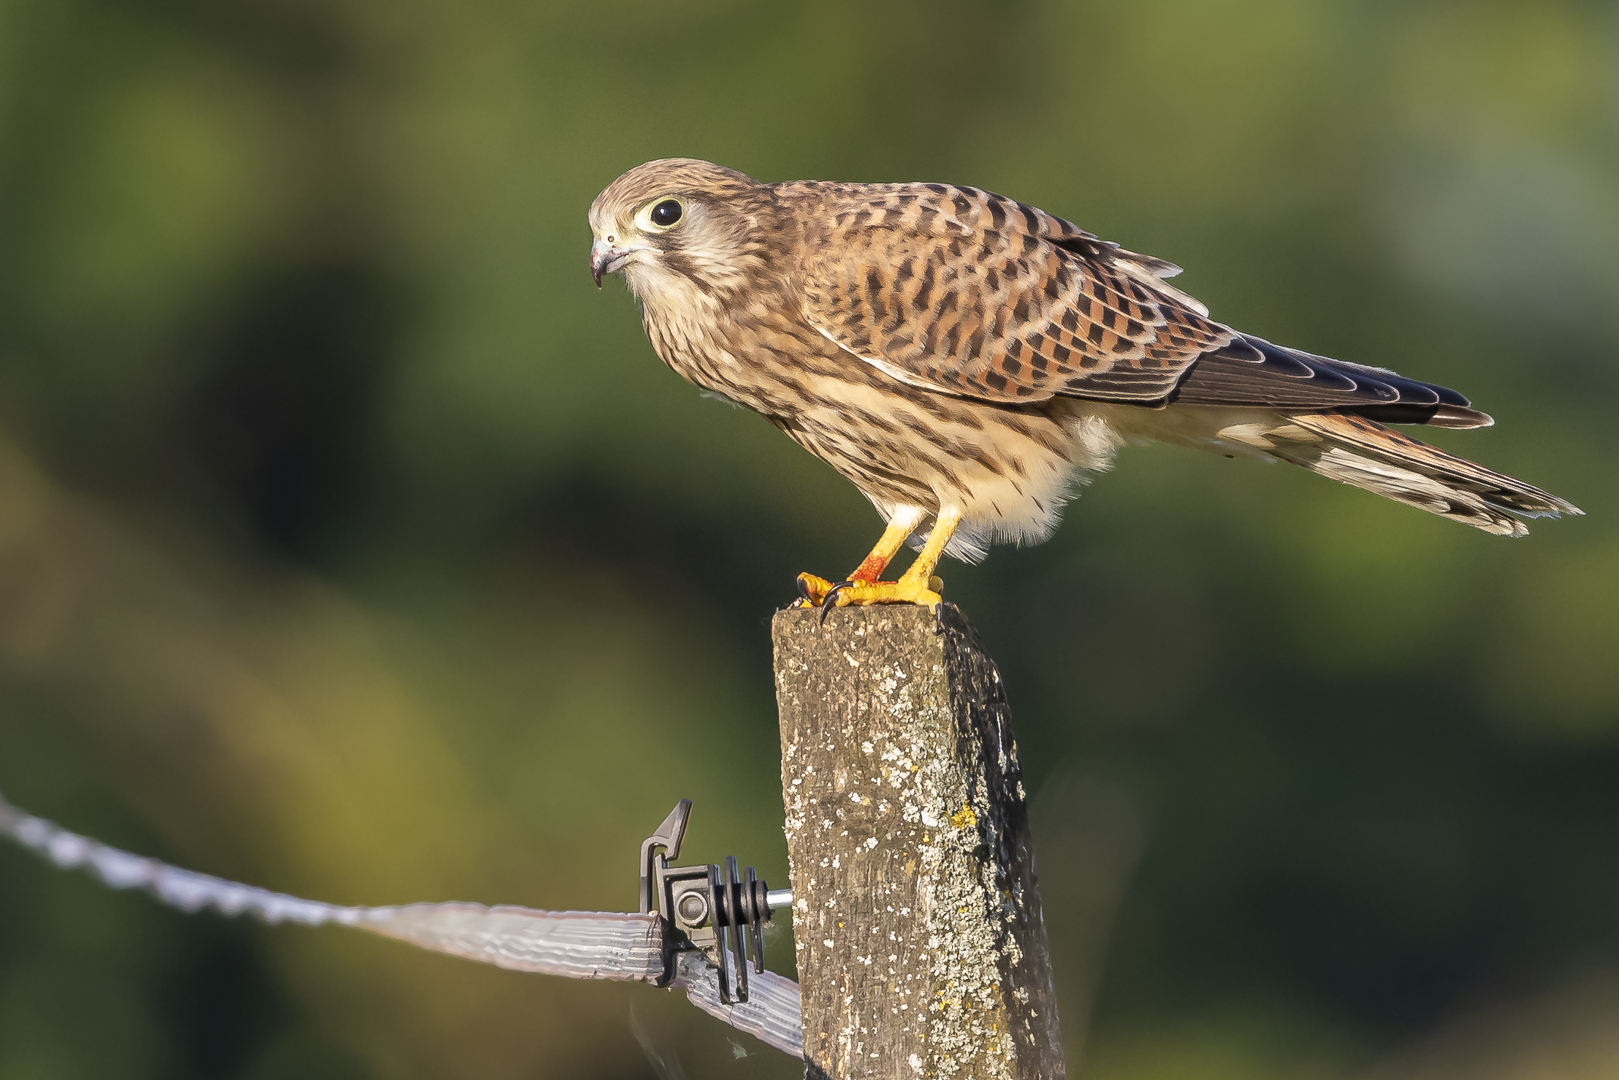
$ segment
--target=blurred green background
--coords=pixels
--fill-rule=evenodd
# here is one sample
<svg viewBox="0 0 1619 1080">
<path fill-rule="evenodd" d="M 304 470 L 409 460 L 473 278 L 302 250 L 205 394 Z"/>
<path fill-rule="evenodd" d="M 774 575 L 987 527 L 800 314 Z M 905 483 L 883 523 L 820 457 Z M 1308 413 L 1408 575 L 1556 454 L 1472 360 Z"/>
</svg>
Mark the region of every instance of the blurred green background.
<svg viewBox="0 0 1619 1080">
<path fill-rule="evenodd" d="M 951 180 L 1005 192 L 1191 269 L 1180 281 L 1222 320 L 1281 342 L 1459 387 L 1500 426 L 1435 441 L 1570 498 L 1590 513 L 1506 542 L 1304 474 L 1160 447 L 1129 451 L 1073 505 L 1055 540 L 945 575 L 1006 674 L 1028 777 L 1072 1071 L 1094 1078 L 1590 1078 L 1619 1076 L 1619 374 L 1619 12 L 1612 3 L 1284 0 L 1118 3 L 560 3 L 471 0 L 6 0 L 0 3 L 0 786 L 15 803 L 78 830 L 189 867 L 339 903 L 453 899 L 619 910 L 634 903 L 633 851 L 680 795 L 696 798 L 690 855 L 736 853 L 786 883 L 767 620 L 800 570 L 847 571 L 880 528 L 855 490 L 750 414 L 704 399 L 655 360 L 622 284 L 590 287 L 585 208 L 618 172 L 661 155 L 706 156 L 762 179 Z M 517 975 L 350 934 L 183 917 L 0 848 L 0 1078 L 649 1078 L 629 1014 L 693 1076 L 795 1077 L 798 1067 L 662 993 Z"/>
</svg>

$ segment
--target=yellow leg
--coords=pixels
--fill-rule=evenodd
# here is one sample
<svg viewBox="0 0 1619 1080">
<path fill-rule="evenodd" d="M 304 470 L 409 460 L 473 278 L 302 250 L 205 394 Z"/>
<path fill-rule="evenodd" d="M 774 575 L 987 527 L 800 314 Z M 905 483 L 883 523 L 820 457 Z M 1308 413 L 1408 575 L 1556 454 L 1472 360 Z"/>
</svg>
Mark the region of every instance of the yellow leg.
<svg viewBox="0 0 1619 1080">
<path fill-rule="evenodd" d="M 921 510 L 911 511 L 907 509 L 896 513 L 882 536 L 869 554 L 849 576 L 849 580 L 871 582 L 878 580 L 890 561 L 925 516 Z"/>
<path fill-rule="evenodd" d="M 903 506 L 896 509 L 882 536 L 869 554 L 849 576 L 848 580 L 856 582 L 875 582 L 898 550 L 927 516 L 925 511 L 918 507 Z M 805 600 L 798 602 L 807 606 L 819 606 L 832 589 L 835 583 L 813 574 L 803 573 L 798 576 L 798 583 Z"/>
<path fill-rule="evenodd" d="M 920 507 L 897 507 L 886 529 L 882 529 L 882 538 L 849 577 L 849 581 L 876 581 L 886 569 L 894 555 L 929 514 Z M 799 573 L 798 578 L 798 589 L 804 598 L 796 603 L 802 607 L 820 607 L 836 583 L 809 573 Z"/>
<path fill-rule="evenodd" d="M 897 581 L 887 582 L 859 578 L 833 585 L 811 575 L 800 575 L 800 586 L 812 602 L 819 604 L 829 602 L 838 607 L 854 604 L 897 603 L 914 603 L 933 607 L 941 602 L 938 579 L 933 574 L 944 549 L 962 518 L 959 509 L 948 507 L 940 509 L 928 540 L 912 565 Z M 884 566 L 911 530 L 906 529 L 885 553 L 884 546 L 901 526 L 896 520 L 866 562 L 881 555 Z"/>
</svg>

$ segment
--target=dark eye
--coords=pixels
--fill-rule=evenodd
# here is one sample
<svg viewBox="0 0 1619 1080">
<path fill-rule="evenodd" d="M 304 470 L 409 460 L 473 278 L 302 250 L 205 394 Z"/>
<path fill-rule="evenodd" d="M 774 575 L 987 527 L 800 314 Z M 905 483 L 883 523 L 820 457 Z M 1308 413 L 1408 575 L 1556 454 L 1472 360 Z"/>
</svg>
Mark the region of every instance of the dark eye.
<svg viewBox="0 0 1619 1080">
<path fill-rule="evenodd" d="M 650 218 L 651 222 L 661 228 L 671 227 L 681 219 L 683 211 L 680 203 L 672 198 L 660 202 L 651 209 Z"/>
</svg>

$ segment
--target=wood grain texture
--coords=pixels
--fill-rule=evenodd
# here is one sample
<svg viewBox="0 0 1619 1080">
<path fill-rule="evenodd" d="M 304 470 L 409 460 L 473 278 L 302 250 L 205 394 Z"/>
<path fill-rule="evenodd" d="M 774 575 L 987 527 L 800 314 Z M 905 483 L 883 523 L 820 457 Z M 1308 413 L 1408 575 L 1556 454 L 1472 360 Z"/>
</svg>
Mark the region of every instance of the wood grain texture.
<svg viewBox="0 0 1619 1080">
<path fill-rule="evenodd" d="M 810 1078 L 852 1078 L 1059 1078 L 1065 1075 L 1021 776 L 1001 678 L 965 620 L 948 604 L 936 615 L 921 607 L 895 606 L 836 609 L 822 626 L 818 611 L 784 610 L 774 620 L 775 665 L 783 751 L 782 775 L 794 903 L 794 929 Z"/>
</svg>

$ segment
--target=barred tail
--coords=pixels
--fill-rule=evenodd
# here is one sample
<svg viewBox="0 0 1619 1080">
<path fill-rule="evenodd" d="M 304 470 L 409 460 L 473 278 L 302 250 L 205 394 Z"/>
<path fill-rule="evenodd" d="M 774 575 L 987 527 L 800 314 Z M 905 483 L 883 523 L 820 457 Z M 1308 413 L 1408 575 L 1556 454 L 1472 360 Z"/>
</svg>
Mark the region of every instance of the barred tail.
<svg viewBox="0 0 1619 1080">
<path fill-rule="evenodd" d="M 1286 416 L 1283 425 L 1263 432 L 1266 452 L 1316 473 L 1453 520 L 1459 521 L 1495 535 L 1526 536 L 1528 528 L 1518 517 L 1552 517 L 1584 514 L 1578 507 L 1543 490 L 1411 438 L 1365 417 L 1338 412 Z"/>
</svg>

